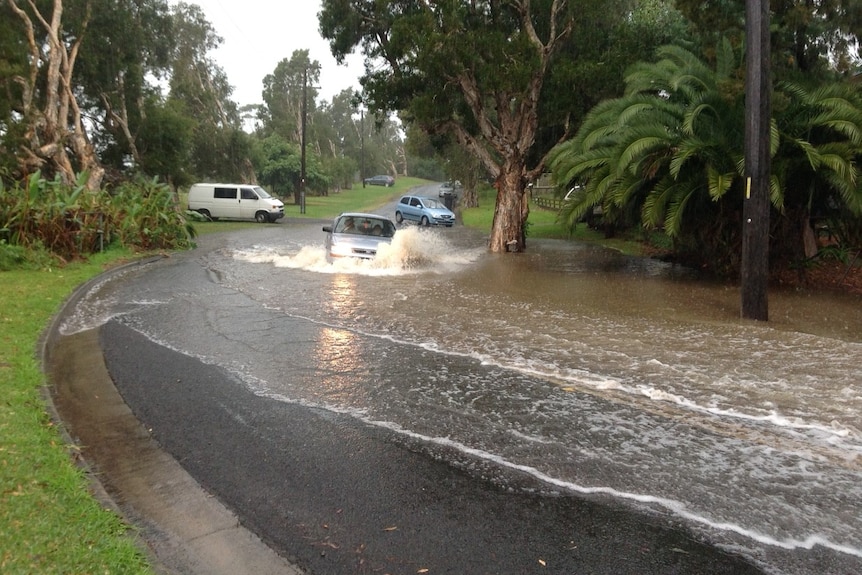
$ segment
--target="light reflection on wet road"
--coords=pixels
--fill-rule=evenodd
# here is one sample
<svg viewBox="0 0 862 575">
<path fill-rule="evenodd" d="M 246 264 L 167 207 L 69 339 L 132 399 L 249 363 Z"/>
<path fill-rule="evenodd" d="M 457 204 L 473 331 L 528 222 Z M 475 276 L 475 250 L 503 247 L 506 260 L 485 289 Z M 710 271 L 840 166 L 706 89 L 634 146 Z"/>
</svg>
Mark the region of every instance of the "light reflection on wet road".
<svg viewBox="0 0 862 575">
<path fill-rule="evenodd" d="M 485 252 L 482 238 L 462 228 L 431 230 L 403 227 L 386 263 L 325 262 L 320 224 L 282 224 L 223 237 L 201 238 L 202 249 L 134 271 L 92 293 L 89 317 L 76 318 L 81 327 L 113 317 L 169 347 L 229 369 L 261 395 L 348 413 L 440 448 L 460 466 L 478 459 L 542 479 L 549 489 L 607 495 L 678 518 L 716 542 L 786 574 L 862 572 L 862 394 L 859 387 L 862 332 L 862 307 L 858 298 L 820 299 L 799 294 L 770 294 L 772 323 L 765 325 L 739 321 L 737 288 L 696 282 L 686 270 L 565 242 L 531 242 L 529 253 L 498 257 Z M 288 329 L 297 318 L 317 327 L 315 341 L 297 342 Z M 310 357 L 299 349 L 312 345 Z"/>
</svg>

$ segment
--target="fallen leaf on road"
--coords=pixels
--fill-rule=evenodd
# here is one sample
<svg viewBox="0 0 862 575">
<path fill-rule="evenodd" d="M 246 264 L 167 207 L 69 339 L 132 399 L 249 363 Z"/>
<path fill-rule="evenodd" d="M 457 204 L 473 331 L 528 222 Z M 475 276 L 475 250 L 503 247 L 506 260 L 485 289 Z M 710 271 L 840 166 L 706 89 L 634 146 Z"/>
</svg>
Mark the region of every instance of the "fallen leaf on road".
<svg viewBox="0 0 862 575">
<path fill-rule="evenodd" d="M 390 526 L 392 527 L 387 527 L 382 530 L 388 532 L 397 530 L 397 526 Z"/>
</svg>

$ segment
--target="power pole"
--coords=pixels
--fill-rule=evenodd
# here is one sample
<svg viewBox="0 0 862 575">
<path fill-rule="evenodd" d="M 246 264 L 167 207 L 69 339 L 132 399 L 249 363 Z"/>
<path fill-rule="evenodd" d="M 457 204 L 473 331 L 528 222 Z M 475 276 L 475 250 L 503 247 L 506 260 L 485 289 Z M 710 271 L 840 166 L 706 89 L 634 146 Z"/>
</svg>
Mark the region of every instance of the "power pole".
<svg viewBox="0 0 862 575">
<path fill-rule="evenodd" d="M 300 185 L 300 214 L 306 214 L 306 146 L 307 102 L 308 74 L 308 69 L 306 65 L 303 76 L 303 89 L 301 109 L 301 162 Z"/>
<path fill-rule="evenodd" d="M 746 24 L 747 64 L 746 87 L 745 161 L 746 181 L 743 214 L 741 266 L 741 315 L 744 319 L 768 321 L 769 233 L 770 215 L 769 192 L 771 167 L 770 162 L 771 84 L 769 18 L 769 0 L 746 0 Z"/>
<path fill-rule="evenodd" d="M 366 187 L 365 180 L 365 157 L 364 134 L 364 104 L 360 109 L 360 177 L 364 189 Z"/>
</svg>

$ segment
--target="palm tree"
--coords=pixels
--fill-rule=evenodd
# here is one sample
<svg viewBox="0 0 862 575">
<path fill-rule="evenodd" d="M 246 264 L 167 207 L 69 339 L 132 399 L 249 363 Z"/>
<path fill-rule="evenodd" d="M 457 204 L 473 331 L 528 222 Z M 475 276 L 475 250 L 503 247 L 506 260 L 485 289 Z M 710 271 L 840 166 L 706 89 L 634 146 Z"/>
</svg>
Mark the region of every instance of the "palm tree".
<svg viewBox="0 0 862 575">
<path fill-rule="evenodd" d="M 647 229 L 660 229 L 672 239 L 678 256 L 696 255 L 701 261 L 727 273 L 737 269 L 741 242 L 740 227 L 744 189 L 744 85 L 740 62 L 727 40 L 716 50 L 716 64 L 712 68 L 685 48 L 669 45 L 658 50 L 658 62 L 636 64 L 626 76 L 626 93 L 620 98 L 603 102 L 589 113 L 575 138 L 558 146 L 552 154 L 549 165 L 560 187 L 582 186 L 561 212 L 560 218 L 572 227 L 597 205 L 602 207 L 604 216 L 624 225 L 626 214 L 639 213 L 639 224 Z M 851 214 L 862 214 L 862 196 L 853 159 L 862 153 L 862 109 L 857 88 L 837 83 L 809 95 L 799 87 L 783 86 L 772 125 L 773 174 L 771 184 L 771 202 L 776 213 L 777 229 L 781 229 L 783 216 L 818 202 L 845 206 Z M 795 239 L 779 234 L 775 242 L 802 243 L 800 233 Z"/>
<path fill-rule="evenodd" d="M 791 252 L 789 256 L 796 259 L 813 257 L 817 253 L 814 231 L 811 225 L 812 218 L 823 220 L 845 247 L 859 247 L 862 237 L 850 231 L 859 229 L 862 210 L 862 185 L 858 165 L 862 149 L 862 94 L 858 85 L 843 83 L 828 84 L 809 91 L 797 84 L 783 83 L 778 88 L 784 97 L 782 107 L 776 114 L 781 139 L 778 152 L 773 160 L 773 173 L 778 182 L 777 189 L 781 192 L 780 204 L 784 209 L 786 234 L 801 240 L 790 244 Z"/>
</svg>

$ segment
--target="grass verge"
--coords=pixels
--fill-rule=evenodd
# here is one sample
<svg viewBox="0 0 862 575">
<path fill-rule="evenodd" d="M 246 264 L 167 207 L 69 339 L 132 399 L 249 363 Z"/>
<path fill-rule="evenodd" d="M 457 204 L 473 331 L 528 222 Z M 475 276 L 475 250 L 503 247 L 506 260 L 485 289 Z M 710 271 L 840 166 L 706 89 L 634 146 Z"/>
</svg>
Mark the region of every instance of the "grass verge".
<svg viewBox="0 0 862 575">
<path fill-rule="evenodd" d="M 530 239 L 549 239 L 572 240 L 595 244 L 619 251 L 627 255 L 642 256 L 649 255 L 648 244 L 642 240 L 622 237 L 606 238 L 602 232 L 588 227 L 585 223 L 579 223 L 573 231 L 558 221 L 556 211 L 541 208 L 532 203 L 527 222 L 527 240 L 528 250 Z M 464 225 L 490 233 L 492 225 L 496 196 L 496 190 L 490 187 L 485 187 L 479 191 L 479 207 L 460 210 Z"/>
<path fill-rule="evenodd" d="M 36 351 L 42 332 L 74 289 L 104 271 L 108 265 L 126 257 L 128 253 L 111 252 L 94 256 L 89 262 L 72 264 L 61 269 L 10 271 L 0 273 L 4 287 L 3 302 L 0 306 L 0 464 L 0 574 L 138 574 L 153 573 L 130 528 L 112 511 L 104 508 L 91 496 L 87 474 L 73 463 L 74 447 L 67 445 L 47 414 L 42 394 L 44 378 Z"/>
</svg>

